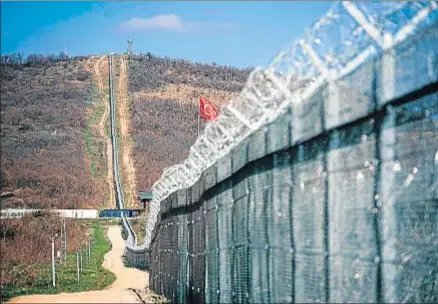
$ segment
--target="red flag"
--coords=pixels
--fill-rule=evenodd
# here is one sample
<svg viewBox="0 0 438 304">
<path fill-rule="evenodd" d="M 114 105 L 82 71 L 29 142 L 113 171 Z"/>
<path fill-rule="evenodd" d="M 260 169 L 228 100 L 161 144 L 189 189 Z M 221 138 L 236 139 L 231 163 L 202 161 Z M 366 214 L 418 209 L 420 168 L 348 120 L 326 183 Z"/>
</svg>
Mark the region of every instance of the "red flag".
<svg viewBox="0 0 438 304">
<path fill-rule="evenodd" d="M 205 98 L 201 97 L 200 98 L 200 111 L 201 117 L 205 120 L 214 120 L 218 115 L 218 111 L 216 107 L 212 102 Z"/>
</svg>

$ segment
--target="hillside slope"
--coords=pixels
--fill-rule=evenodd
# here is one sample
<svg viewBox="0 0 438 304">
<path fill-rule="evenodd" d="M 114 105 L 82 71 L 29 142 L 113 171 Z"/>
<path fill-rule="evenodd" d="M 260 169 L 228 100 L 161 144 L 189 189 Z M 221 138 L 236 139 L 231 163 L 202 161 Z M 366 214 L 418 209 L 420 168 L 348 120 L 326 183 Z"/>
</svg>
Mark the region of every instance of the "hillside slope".
<svg viewBox="0 0 438 304">
<path fill-rule="evenodd" d="M 139 191 L 147 191 L 160 176 L 164 168 L 182 161 L 188 156 L 190 146 L 195 142 L 197 135 L 198 104 L 200 96 L 206 97 L 220 107 L 226 104 L 231 98 L 239 93 L 250 72 L 250 69 L 238 69 L 229 67 L 194 63 L 183 60 L 156 57 L 149 54 L 132 56 L 128 62 L 128 81 L 131 121 L 130 132 L 133 143 L 133 157 L 138 188 Z M 201 119 L 201 130 L 205 126 Z"/>
<path fill-rule="evenodd" d="M 62 60 L 35 62 L 29 64 L 1 65 L 1 157 L 0 192 L 10 191 L 14 193 L 13 197 L 2 202 L 2 207 L 13 206 L 75 208 L 97 208 L 103 203 L 107 186 L 104 180 L 107 171 L 104 154 L 104 140 L 98 138 L 97 124 L 104 107 L 99 98 L 91 73 L 96 57 Z"/>
<path fill-rule="evenodd" d="M 2 57 L 1 76 L 1 150 L 0 193 L 13 192 L 12 198 L 2 199 L 2 207 L 19 206 L 38 208 L 56 207 L 61 208 L 98 208 L 104 206 L 115 206 L 111 188 L 111 158 L 108 140 L 109 127 L 108 112 L 108 69 L 106 57 L 82 57 L 58 60 L 54 58 L 35 55 L 24 64 L 5 63 Z M 228 67 L 193 63 L 183 60 L 154 57 L 148 54 L 124 59 L 118 56 L 115 69 L 117 90 L 118 124 L 121 147 L 121 168 L 124 182 L 130 185 L 124 189 L 131 205 L 136 206 L 136 191 L 147 191 L 160 176 L 163 169 L 183 160 L 197 137 L 198 102 L 200 95 L 208 98 L 220 107 L 240 91 L 250 71 Z M 201 129 L 205 126 L 201 120 Z"/>
<path fill-rule="evenodd" d="M 126 207 L 129 208 L 136 207 L 139 202 L 136 197 L 138 194 L 136 184 L 135 169 L 132 157 L 132 141 L 129 134 L 130 124 L 130 106 L 128 94 L 127 64 L 126 55 L 115 55 L 113 64 L 114 74 L 115 91 L 117 123 L 119 162 L 119 169 L 124 195 L 124 202 Z"/>
<path fill-rule="evenodd" d="M 107 56 L 69 59 L 63 57 L 32 55 L 25 62 L 8 60 L 2 56 L 0 71 L 1 95 L 1 115 L 0 176 L 1 208 L 14 207 L 41 208 L 100 208 L 109 198 L 105 142 L 101 127 L 105 128 L 105 99 L 103 95 L 107 94 L 108 65 Z M 0 297 L 25 293 L 32 290 L 40 292 L 48 286 L 41 287 L 49 278 L 46 271 L 50 269 L 50 237 L 56 232 L 59 236 L 63 223 L 59 216 L 48 213 L 40 215 L 29 216 L 20 220 L 8 219 L 0 221 L 0 230 L 3 234 L 2 249 L 0 256 L 1 284 L 4 289 Z M 84 249 L 85 232 L 89 232 L 84 221 L 66 220 L 68 254 Z M 57 251 L 61 246 L 59 237 L 54 240 Z M 64 267 L 61 273 L 67 273 Z M 98 85 L 100 78 L 102 87 Z"/>
</svg>

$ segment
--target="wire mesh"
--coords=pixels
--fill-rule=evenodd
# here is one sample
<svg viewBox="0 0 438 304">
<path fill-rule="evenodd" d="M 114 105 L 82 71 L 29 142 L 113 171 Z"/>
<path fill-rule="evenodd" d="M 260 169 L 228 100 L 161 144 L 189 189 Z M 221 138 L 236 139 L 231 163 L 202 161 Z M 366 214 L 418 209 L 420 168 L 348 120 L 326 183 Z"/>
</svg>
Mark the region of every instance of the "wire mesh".
<svg viewBox="0 0 438 304">
<path fill-rule="evenodd" d="M 339 2 L 286 50 L 281 52 L 267 68 L 253 70 L 244 89 L 201 134 L 192 148 L 188 159 L 166 171 L 153 187 L 154 197 L 147 225 L 145 244 L 150 247 L 151 273 L 150 279 L 152 288 L 179 303 L 225 302 L 260 303 L 370 302 L 387 303 L 411 302 L 438 303 L 438 94 L 436 88 L 438 77 L 438 6 L 436 1 L 412 2 Z M 178 227 L 177 240 L 166 229 L 169 221 Z M 179 258 L 162 252 L 169 247 L 178 251 Z"/>
</svg>

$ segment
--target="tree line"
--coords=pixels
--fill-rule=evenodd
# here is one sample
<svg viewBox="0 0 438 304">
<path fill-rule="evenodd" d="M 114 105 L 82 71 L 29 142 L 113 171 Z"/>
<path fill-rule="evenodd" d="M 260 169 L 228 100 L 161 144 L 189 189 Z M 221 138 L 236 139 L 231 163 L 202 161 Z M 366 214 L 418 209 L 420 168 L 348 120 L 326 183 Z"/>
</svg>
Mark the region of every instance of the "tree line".
<svg viewBox="0 0 438 304">
<path fill-rule="evenodd" d="M 80 60 L 84 58 L 83 56 L 77 56 L 71 57 L 64 53 L 63 51 L 58 54 L 49 54 L 45 55 L 43 54 L 31 53 L 26 57 L 21 53 L 16 53 L 6 54 L 1 56 L 1 62 L 0 60 L 1 65 L 18 66 L 22 65 L 27 66 L 41 66 L 54 64 L 60 62 L 72 60 Z"/>
</svg>

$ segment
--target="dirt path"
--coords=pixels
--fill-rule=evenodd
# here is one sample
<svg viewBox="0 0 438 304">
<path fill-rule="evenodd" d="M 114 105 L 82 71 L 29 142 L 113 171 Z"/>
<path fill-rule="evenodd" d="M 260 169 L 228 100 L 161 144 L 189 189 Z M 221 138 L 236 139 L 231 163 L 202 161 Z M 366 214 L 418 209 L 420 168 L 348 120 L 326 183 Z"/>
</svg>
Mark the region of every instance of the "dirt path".
<svg viewBox="0 0 438 304">
<path fill-rule="evenodd" d="M 109 115 L 110 109 L 108 98 L 107 94 L 104 94 L 104 90 L 103 77 L 101 71 L 101 65 L 104 63 L 105 67 L 109 64 L 103 60 L 106 56 L 101 56 L 96 62 L 94 66 L 94 70 L 95 76 L 98 82 L 99 95 L 100 95 L 105 106 L 105 109 L 99 122 L 99 132 L 101 137 L 105 139 L 106 143 L 106 149 L 107 167 L 108 169 L 106 178 L 109 189 L 110 200 L 108 208 L 115 208 L 114 186 L 113 182 L 113 167 L 112 144 L 111 139 L 107 135 L 105 131 L 105 125 Z"/>
<path fill-rule="evenodd" d="M 7 303 L 152 303 L 157 301 L 157 297 L 148 292 L 148 273 L 134 268 L 127 268 L 123 265 L 122 258 L 124 251 L 125 243 L 121 236 L 121 231 L 120 226 L 110 226 L 108 230 L 108 237 L 112 245 L 112 249 L 105 255 L 104 260 L 103 267 L 113 272 L 116 276 L 116 281 L 109 287 L 105 290 L 74 293 L 63 293 L 55 295 L 36 295 L 24 296 L 13 299 Z"/>
<path fill-rule="evenodd" d="M 126 191 L 127 205 L 129 207 L 134 207 L 135 196 L 136 192 L 136 185 L 135 170 L 131 156 L 132 147 L 128 132 L 130 121 L 128 110 L 128 100 L 127 91 L 128 93 L 126 62 L 124 56 L 120 55 L 120 72 L 118 90 L 118 95 L 120 98 L 119 108 L 121 135 L 121 143 L 123 166 L 124 183 Z"/>
</svg>

